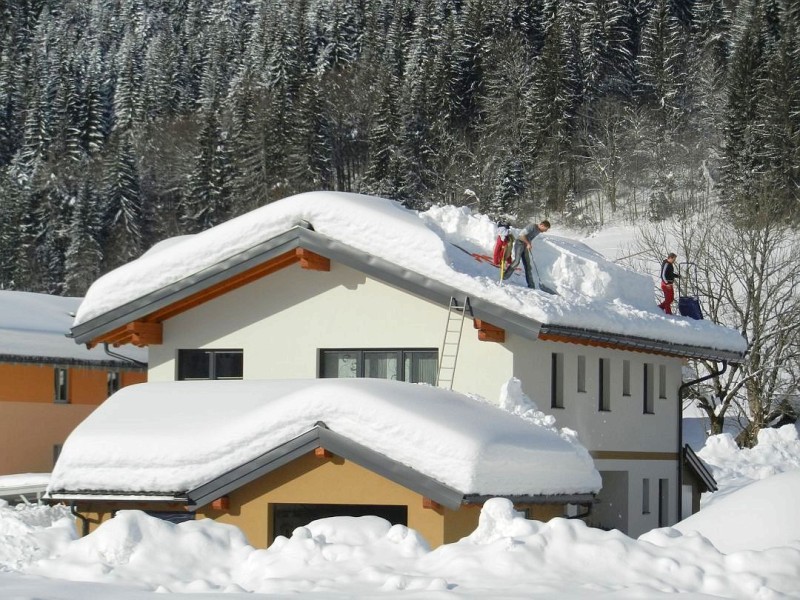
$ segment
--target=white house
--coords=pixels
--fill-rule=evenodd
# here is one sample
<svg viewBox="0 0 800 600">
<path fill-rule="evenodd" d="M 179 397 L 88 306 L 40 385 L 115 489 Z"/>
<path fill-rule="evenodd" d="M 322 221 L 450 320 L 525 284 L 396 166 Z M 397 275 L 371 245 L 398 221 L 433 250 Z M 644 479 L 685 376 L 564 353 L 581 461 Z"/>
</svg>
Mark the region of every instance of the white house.
<svg viewBox="0 0 800 600">
<path fill-rule="evenodd" d="M 590 523 L 635 534 L 680 520 L 683 505 L 680 417 L 681 366 L 687 358 L 702 358 L 723 363 L 741 360 L 747 348 L 739 333 L 708 322 L 664 315 L 656 308 L 650 279 L 617 266 L 575 241 L 543 234 L 534 244 L 534 257 L 543 291 L 524 288 L 518 275 L 504 283 L 497 282 L 497 271 L 482 258 L 492 241 L 489 223 L 456 209 L 418 214 L 386 199 L 320 191 L 284 199 L 194 236 L 170 240 L 94 283 L 78 313 L 71 332 L 78 343 L 130 343 L 149 346 L 149 382 L 200 379 L 302 379 L 332 377 L 375 377 L 434 383 L 493 400 L 508 380 L 518 377 L 526 393 L 561 426 L 575 430 L 603 477 L 603 489 L 588 519 Z M 471 220 L 470 231 L 483 227 L 482 240 L 464 236 L 464 222 Z"/>
</svg>

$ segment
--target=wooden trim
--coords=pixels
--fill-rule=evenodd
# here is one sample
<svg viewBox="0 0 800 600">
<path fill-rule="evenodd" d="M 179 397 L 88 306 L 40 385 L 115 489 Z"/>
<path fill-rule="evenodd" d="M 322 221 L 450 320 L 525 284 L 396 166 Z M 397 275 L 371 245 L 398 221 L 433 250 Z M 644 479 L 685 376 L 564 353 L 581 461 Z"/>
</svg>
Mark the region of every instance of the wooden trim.
<svg viewBox="0 0 800 600">
<path fill-rule="evenodd" d="M 157 337 L 153 332 L 155 327 L 161 328 L 161 322 L 224 294 L 291 265 L 306 260 L 310 266 L 304 268 L 316 270 L 329 270 L 330 264 L 329 259 L 308 251 L 298 252 L 303 249 L 295 249 L 282 254 L 270 260 L 250 268 L 235 276 L 208 287 L 149 314 L 137 321 L 122 326 L 90 341 L 87 345 L 90 349 L 100 343 L 108 343 L 115 346 L 131 343 L 138 345 L 162 344 L 160 332 Z M 327 261 L 328 269 L 323 269 L 323 261 Z M 150 335 L 144 332 L 150 325 Z M 129 328 L 136 323 L 136 328 Z"/>
<path fill-rule="evenodd" d="M 474 328 L 478 330 L 478 339 L 481 341 L 504 343 L 505 341 L 505 330 L 479 319 L 475 318 L 473 321 Z"/>
<path fill-rule="evenodd" d="M 622 451 L 590 451 L 590 455 L 597 460 L 637 460 L 650 461 L 654 460 L 677 461 L 679 458 L 679 453 L 675 452 L 644 452 Z"/>
<path fill-rule="evenodd" d="M 423 496 L 422 501 L 422 507 L 425 509 L 431 509 L 436 511 L 440 511 L 442 509 L 442 505 L 428 497 Z"/>
<path fill-rule="evenodd" d="M 576 344 L 587 346 L 605 348 L 617 350 L 638 352 L 642 353 L 673 357 L 682 357 L 682 355 L 666 352 L 626 345 L 621 343 L 593 340 L 561 334 L 541 333 L 540 331 L 538 339 L 545 341 Z"/>
<path fill-rule="evenodd" d="M 155 345 L 161 344 L 163 340 L 163 330 L 161 322 L 153 322 L 135 321 L 127 324 L 125 329 L 128 334 L 130 339 L 130 343 L 140 347 L 152 344 Z"/>
<path fill-rule="evenodd" d="M 296 248 L 296 255 L 299 259 L 301 268 L 308 270 L 330 272 L 330 259 L 310 251 L 304 248 Z"/>
<path fill-rule="evenodd" d="M 315 457 L 322 459 L 329 459 L 334 457 L 333 453 L 322 447 L 317 447 L 314 451 Z"/>
</svg>

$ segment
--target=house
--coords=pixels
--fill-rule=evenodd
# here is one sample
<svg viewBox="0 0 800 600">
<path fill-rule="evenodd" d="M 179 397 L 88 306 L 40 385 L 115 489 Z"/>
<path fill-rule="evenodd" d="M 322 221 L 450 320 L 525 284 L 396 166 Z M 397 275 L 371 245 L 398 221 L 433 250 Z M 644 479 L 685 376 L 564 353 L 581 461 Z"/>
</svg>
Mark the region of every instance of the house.
<svg viewBox="0 0 800 600">
<path fill-rule="evenodd" d="M 106 353 L 102 346 L 90 350 L 77 345 L 67 336 L 81 299 L 14 291 L 0 290 L 0 475 L 50 473 L 63 442 L 75 427 L 112 393 L 121 387 L 146 380 L 146 349 L 131 347 Z"/>
<path fill-rule="evenodd" d="M 664 315 L 656 307 L 651 280 L 612 263 L 578 242 L 548 234 L 538 237 L 533 249 L 541 290 L 522 288 L 519 274 L 502 284 L 484 256 L 492 242 L 492 223 L 458 208 L 436 208 L 420 215 L 388 200 L 344 193 L 316 192 L 281 200 L 196 235 L 162 243 L 140 258 L 95 281 L 78 312 L 71 332 L 76 342 L 89 345 L 130 343 L 149 347 L 149 382 L 213 379 L 296 379 L 368 377 L 430 383 L 493 400 L 507 381 L 518 378 L 525 392 L 562 427 L 573 429 L 593 458 L 604 485 L 586 521 L 599 527 L 616 528 L 633 535 L 680 520 L 683 493 L 680 390 L 683 364 L 689 357 L 724 363 L 742 360 L 747 346 L 739 333 L 710 322 Z"/>
<path fill-rule="evenodd" d="M 552 428 L 458 393 L 429 386 L 387 380 L 346 379 L 159 382 L 130 387 L 115 394 L 72 433 L 52 475 L 49 488 L 50 499 L 73 503 L 88 531 L 120 510 L 135 508 L 176 521 L 202 516 L 238 526 L 254 545 L 263 547 L 319 516 L 374 514 L 419 531 L 433 546 L 456 541 L 477 528 L 481 505 L 488 497 L 510 497 L 517 508 L 542 521 L 563 514 L 566 504 L 590 506 L 601 479 L 584 447 Z"/>
</svg>

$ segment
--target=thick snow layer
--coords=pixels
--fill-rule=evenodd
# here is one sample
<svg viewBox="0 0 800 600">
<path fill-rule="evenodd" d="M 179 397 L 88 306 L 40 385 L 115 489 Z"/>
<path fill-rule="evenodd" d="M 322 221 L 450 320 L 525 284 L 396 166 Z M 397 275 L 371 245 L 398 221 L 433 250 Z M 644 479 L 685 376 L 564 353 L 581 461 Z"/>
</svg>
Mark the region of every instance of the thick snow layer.
<svg viewBox="0 0 800 600">
<path fill-rule="evenodd" d="M 466 208 L 438 207 L 421 214 L 405 209 L 395 202 L 379 198 L 336 192 L 310 192 L 275 202 L 196 235 L 165 242 L 138 259 L 98 279 L 91 287 L 75 318 L 74 325 L 81 324 L 240 253 L 283 232 L 301 222 L 311 223 L 316 231 L 362 251 L 459 289 L 469 296 L 494 303 L 545 324 L 560 325 L 671 342 L 744 352 L 745 340 L 736 332 L 707 322 L 665 315 L 657 308 L 651 278 L 620 267 L 579 242 L 544 233 L 532 244 L 537 277 L 544 286 L 558 294 L 524 288 L 524 277 L 518 273 L 505 283 L 498 282 L 498 270 L 473 254 L 491 255 L 494 242 L 494 227 L 487 217 L 473 214 Z"/>
<path fill-rule="evenodd" d="M 175 525 L 136 511 L 122 511 L 84 539 L 52 538 L 44 549 L 27 553 L 19 546 L 12 574 L 0 575 L 0 586 L 14 597 L 81 598 L 152 598 L 151 593 L 205 593 L 204 598 L 231 598 L 230 594 L 252 592 L 251 598 L 313 597 L 318 598 L 546 598 L 550 599 L 605 598 L 656 598 L 681 592 L 683 598 L 797 598 L 800 587 L 800 545 L 723 554 L 698 533 L 683 535 L 675 529 L 655 530 L 635 541 L 619 532 L 588 528 L 582 521 L 557 518 L 545 523 L 523 519 L 506 499 L 492 499 L 483 506 L 478 527 L 470 536 L 432 551 L 415 531 L 374 517 L 339 517 L 320 520 L 296 529 L 290 538 L 279 537 L 268 550 L 254 550 L 236 528 L 204 519 Z M 759 524 L 745 513 L 736 513 L 740 520 L 723 523 L 737 532 Z M 104 589 L 69 581 L 116 584 L 105 588 L 106 595 L 94 596 Z M 789 496 L 800 493 L 796 483 L 779 490 Z M 0 515 L 0 536 L 9 521 Z M 22 579 L 21 574 L 55 579 Z"/>
<path fill-rule="evenodd" d="M 698 455 L 710 468 L 716 480 L 726 480 L 726 489 L 712 495 L 703 496 L 704 505 L 718 501 L 725 495 L 766 477 L 790 470 L 800 470 L 800 436 L 797 425 L 789 424 L 776 429 L 771 428 L 763 429 L 758 433 L 758 442 L 753 448 L 739 449 L 731 433 L 725 433 L 709 437 Z"/>
<path fill-rule="evenodd" d="M 586 449 L 578 443 L 573 431 L 558 432 L 551 422 L 536 421 L 535 406 L 521 391 L 518 381 L 504 392 L 504 404 L 511 408 L 524 406 L 528 414 L 522 418 L 472 397 L 424 385 L 373 379 L 321 379 L 315 380 L 253 381 L 155 382 L 121 389 L 91 414 L 67 439 L 51 478 L 49 490 L 109 490 L 126 493 L 188 491 L 312 429 L 321 420 L 334 432 L 467 494 L 547 494 L 596 492 L 600 487 L 600 478 Z"/>
<path fill-rule="evenodd" d="M 800 549 L 800 515 L 797 508 L 797 493 L 800 489 L 800 470 L 794 470 L 767 477 L 741 487 L 679 523 L 674 527 L 683 533 L 698 532 L 711 541 L 720 552 L 728 553 L 749 550 L 762 550 L 777 546 L 793 546 Z M 745 530 L 730 526 L 731 523 L 744 522 L 751 520 L 759 522 L 759 527 Z"/>
<path fill-rule="evenodd" d="M 173 525 L 134 511 L 123 511 L 80 540 L 65 507 L 18 506 L 12 509 L 0 501 L 0 598 L 46 598 L 50 600 L 155 600 L 157 593 L 172 592 L 174 597 L 188 599 L 192 593 L 204 593 L 203 599 L 277 600 L 302 597 L 340 600 L 357 598 L 546 599 L 551 600 L 660 598 L 680 593 L 685 600 L 720 598 L 759 599 L 800 598 L 800 531 L 798 511 L 783 504 L 800 497 L 800 471 L 795 466 L 800 453 L 791 434 L 782 428 L 777 436 L 765 435 L 760 457 L 754 461 L 751 450 L 724 449 L 727 468 L 717 473 L 724 510 L 712 511 L 709 503 L 696 515 L 672 528 L 656 529 L 634 540 L 617 532 L 586 528 L 581 521 L 556 519 L 547 523 L 525 520 L 501 498 L 485 503 L 477 530 L 461 541 L 432 550 L 416 531 L 372 517 L 322 519 L 296 529 L 291 538 L 279 538 L 268 550 L 254 550 L 236 528 L 207 520 Z M 535 420 L 537 411 L 515 392 L 513 383 L 506 388 L 506 408 Z M 745 472 L 762 478 L 742 488 L 733 474 Z M 749 470 L 755 461 L 770 469 Z M 731 485 L 742 493 L 725 494 Z"/>
<path fill-rule="evenodd" d="M 71 297 L 61 297 L 35 293 L 0 290 L 0 355 L 19 357 L 41 357 L 88 361 L 115 361 L 100 348 L 90 350 L 66 337 L 82 299 Z M 125 347 L 117 352 L 140 361 L 146 361 L 147 356 L 146 350 L 133 347 Z"/>
</svg>

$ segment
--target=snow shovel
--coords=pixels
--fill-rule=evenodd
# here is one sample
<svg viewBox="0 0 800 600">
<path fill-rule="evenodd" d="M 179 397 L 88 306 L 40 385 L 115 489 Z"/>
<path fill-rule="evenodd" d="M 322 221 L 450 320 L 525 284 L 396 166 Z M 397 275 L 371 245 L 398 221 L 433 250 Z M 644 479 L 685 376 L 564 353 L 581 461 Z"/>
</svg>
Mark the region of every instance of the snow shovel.
<svg viewBox="0 0 800 600">
<path fill-rule="evenodd" d="M 696 320 L 702 320 L 703 316 L 698 293 L 699 288 L 697 280 L 697 271 L 696 264 L 692 262 L 684 262 L 678 264 L 686 266 L 681 271 L 681 277 L 676 279 L 678 287 L 678 308 L 679 314 Z"/>
</svg>

